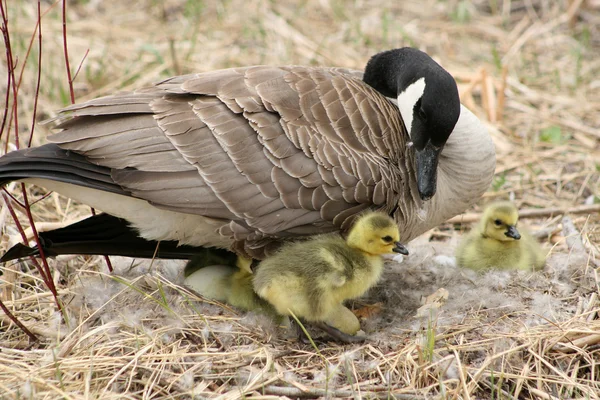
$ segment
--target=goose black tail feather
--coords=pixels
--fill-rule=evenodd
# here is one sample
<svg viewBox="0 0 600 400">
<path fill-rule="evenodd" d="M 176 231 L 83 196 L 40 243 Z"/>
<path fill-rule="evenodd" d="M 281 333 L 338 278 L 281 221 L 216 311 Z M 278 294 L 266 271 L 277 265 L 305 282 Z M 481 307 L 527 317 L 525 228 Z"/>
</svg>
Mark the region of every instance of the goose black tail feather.
<svg viewBox="0 0 600 400">
<path fill-rule="evenodd" d="M 112 169 L 94 164 L 79 154 L 61 148 L 54 144 L 47 144 L 39 147 L 10 152 L 0 157 L 0 187 L 11 181 L 30 178 L 39 178 L 62 182 L 129 196 L 130 194 L 113 181 L 111 174 Z"/>
<path fill-rule="evenodd" d="M 63 228 L 39 233 L 40 242 L 45 255 L 54 256 L 65 254 L 106 255 L 114 255 L 141 258 L 186 259 L 195 259 L 197 265 L 203 266 L 218 264 L 235 265 L 236 255 L 224 249 L 183 245 L 179 246 L 176 241 L 151 241 L 139 237 L 137 231 L 131 227 L 125 220 L 103 213 L 91 217 Z M 18 244 L 9 249 L 0 259 L 0 263 L 29 256 L 39 256 L 39 248 Z"/>
</svg>

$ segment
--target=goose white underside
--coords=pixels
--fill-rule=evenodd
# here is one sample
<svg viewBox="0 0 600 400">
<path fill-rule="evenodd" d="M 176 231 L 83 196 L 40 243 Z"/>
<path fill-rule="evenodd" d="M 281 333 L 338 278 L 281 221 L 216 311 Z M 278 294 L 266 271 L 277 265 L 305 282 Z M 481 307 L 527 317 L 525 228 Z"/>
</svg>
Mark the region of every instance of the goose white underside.
<svg viewBox="0 0 600 400">
<path fill-rule="evenodd" d="M 150 240 L 177 240 L 182 245 L 200 246 L 205 245 L 227 248 L 233 243 L 230 239 L 218 235 L 217 231 L 224 222 L 196 215 L 180 213 L 158 208 L 143 200 L 70 184 L 43 179 L 25 179 L 24 183 L 31 183 L 62 195 L 107 213 L 127 220 L 140 232 L 140 236 Z"/>
</svg>

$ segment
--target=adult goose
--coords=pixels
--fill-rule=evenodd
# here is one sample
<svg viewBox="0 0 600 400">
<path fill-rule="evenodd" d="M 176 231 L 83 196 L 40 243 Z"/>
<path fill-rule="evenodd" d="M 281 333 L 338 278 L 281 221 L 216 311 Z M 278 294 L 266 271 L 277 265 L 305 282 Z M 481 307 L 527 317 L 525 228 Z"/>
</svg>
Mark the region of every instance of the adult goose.
<svg viewBox="0 0 600 400">
<path fill-rule="evenodd" d="M 365 209 L 380 210 L 392 216 L 399 225 L 404 243 L 471 206 L 490 185 L 495 165 L 495 149 L 483 124 L 460 103 L 456 83 L 450 74 L 424 53 L 410 47 L 381 52 L 370 59 L 364 73 L 341 68 L 289 66 L 252 66 L 174 77 L 147 88 L 100 98 L 71 106 L 58 112 L 59 132 L 47 138 L 51 144 L 12 152 L 0 158 L 0 183 L 20 179 L 57 192 L 114 216 L 91 217 L 116 229 L 141 235 L 140 242 L 167 241 L 171 253 L 207 246 L 233 250 L 259 260 L 286 239 L 347 229 L 356 215 Z M 109 240 L 100 254 L 144 255 L 132 248 L 112 252 Z M 70 247 L 70 253 L 86 253 L 84 248 Z"/>
</svg>

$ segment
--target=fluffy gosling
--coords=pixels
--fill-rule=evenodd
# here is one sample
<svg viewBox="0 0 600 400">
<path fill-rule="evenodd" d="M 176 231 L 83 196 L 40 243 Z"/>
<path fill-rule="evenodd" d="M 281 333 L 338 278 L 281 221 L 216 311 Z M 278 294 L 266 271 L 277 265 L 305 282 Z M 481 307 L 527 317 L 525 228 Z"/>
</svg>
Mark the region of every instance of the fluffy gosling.
<svg viewBox="0 0 600 400">
<path fill-rule="evenodd" d="M 254 291 L 252 282 L 253 276 L 250 267 L 250 260 L 238 256 L 235 260 L 222 260 L 225 261 L 235 261 L 212 265 L 206 265 L 205 260 L 193 260 L 186 266 L 184 284 L 192 289 L 203 297 L 223 302 L 247 311 L 257 311 L 271 316 L 277 319 L 277 314 L 270 304 L 256 295 Z"/>
<path fill-rule="evenodd" d="M 394 252 L 408 255 L 408 250 L 398 242 L 400 236 L 397 224 L 388 216 L 382 213 L 370 212 L 358 217 L 345 240 L 337 234 L 328 234 L 319 236 L 307 241 L 288 244 L 273 256 L 261 262 L 254 276 L 254 289 L 258 295 L 273 305 L 278 314 L 286 316 L 293 315 L 306 321 L 314 322 L 337 339 L 344 341 L 357 341 L 365 338 L 356 335 L 360 328 L 360 324 L 356 316 L 342 304 L 346 300 L 356 298 L 363 294 L 379 280 L 383 269 L 383 261 L 381 255 Z"/>
<path fill-rule="evenodd" d="M 486 208 L 479 224 L 463 239 L 456 252 L 457 262 L 460 266 L 476 270 L 500 269 L 505 270 L 513 269 L 524 270 L 538 270 L 543 268 L 546 260 L 546 254 L 533 237 L 523 230 L 518 231 L 516 226 L 519 218 L 517 207 L 510 202 L 498 202 L 490 205 Z"/>
</svg>

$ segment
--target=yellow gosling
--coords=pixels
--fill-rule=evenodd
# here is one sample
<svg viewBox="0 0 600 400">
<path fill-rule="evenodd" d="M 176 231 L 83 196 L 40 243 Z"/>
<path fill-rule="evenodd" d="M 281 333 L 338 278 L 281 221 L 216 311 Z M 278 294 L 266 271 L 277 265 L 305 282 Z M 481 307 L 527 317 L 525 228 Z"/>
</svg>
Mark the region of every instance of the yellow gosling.
<svg viewBox="0 0 600 400">
<path fill-rule="evenodd" d="M 370 212 L 359 216 L 350 231 L 346 240 L 336 234 L 321 235 L 307 241 L 288 244 L 273 256 L 261 262 L 254 276 L 254 288 L 256 293 L 271 304 L 280 315 L 292 315 L 310 322 L 323 323 L 346 335 L 355 335 L 360 329 L 359 321 L 353 313 L 342 304 L 346 300 L 360 297 L 379 280 L 383 269 L 382 254 L 396 252 L 408 255 L 406 248 L 398 242 L 400 236 L 397 224 L 388 216 L 382 213 Z M 344 335 L 340 335 L 336 338 L 344 340 Z"/>
<path fill-rule="evenodd" d="M 239 256 L 235 266 L 229 265 L 214 265 L 204 266 L 191 274 L 185 278 L 184 284 L 192 289 L 199 294 L 206 298 L 216 300 L 247 311 L 257 311 L 277 318 L 277 314 L 269 303 L 257 296 L 252 285 L 253 276 L 250 270 L 246 265 L 251 264 L 245 259 Z"/>
<path fill-rule="evenodd" d="M 516 230 L 519 216 L 517 208 L 510 202 L 498 202 L 490 205 L 486 208 L 479 224 L 463 239 L 456 252 L 457 262 L 460 266 L 476 270 L 500 269 L 505 270 L 515 269 L 522 270 L 538 270 L 544 267 L 547 254 L 533 238 L 523 229 Z"/>
</svg>

